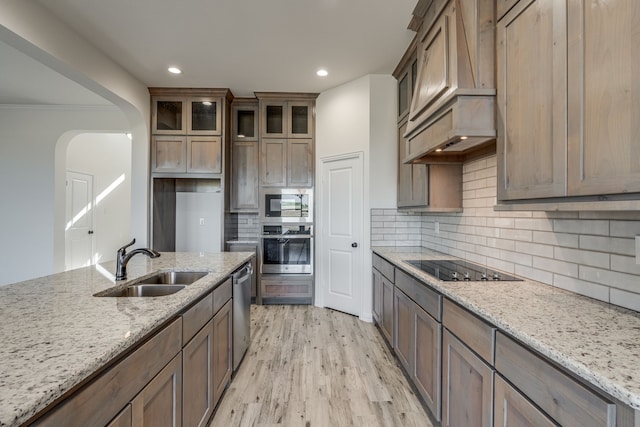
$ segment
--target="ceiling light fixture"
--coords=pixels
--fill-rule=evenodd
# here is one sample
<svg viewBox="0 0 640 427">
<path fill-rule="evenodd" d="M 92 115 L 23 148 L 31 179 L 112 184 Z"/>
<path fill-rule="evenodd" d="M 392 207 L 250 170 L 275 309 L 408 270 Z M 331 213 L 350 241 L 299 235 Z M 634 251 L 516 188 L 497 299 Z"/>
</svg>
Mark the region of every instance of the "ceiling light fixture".
<svg viewBox="0 0 640 427">
<path fill-rule="evenodd" d="M 320 69 L 315 73 L 319 76 L 322 77 L 326 77 L 328 75 L 328 71 L 324 69 Z"/>
<path fill-rule="evenodd" d="M 465 140 L 469 138 L 466 136 L 461 136 L 460 138 L 461 140 Z"/>
<path fill-rule="evenodd" d="M 168 70 L 170 73 L 175 74 L 180 74 L 182 73 L 181 69 L 180 69 L 176 67 L 169 67 Z"/>
</svg>

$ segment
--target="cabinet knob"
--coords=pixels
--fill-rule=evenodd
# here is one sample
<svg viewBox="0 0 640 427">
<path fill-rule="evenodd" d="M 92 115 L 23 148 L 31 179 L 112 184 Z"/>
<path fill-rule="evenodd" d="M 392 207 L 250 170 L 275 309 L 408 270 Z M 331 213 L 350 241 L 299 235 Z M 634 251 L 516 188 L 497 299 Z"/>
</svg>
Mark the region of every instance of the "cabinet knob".
<svg viewBox="0 0 640 427">
<path fill-rule="evenodd" d="M 351 245 L 352 248 L 356 248 L 358 247 L 358 243 L 357 242 L 353 242 Z"/>
<path fill-rule="evenodd" d="M 89 234 L 91 235 L 95 233 L 94 232 L 93 230 L 89 230 L 88 233 Z"/>
</svg>

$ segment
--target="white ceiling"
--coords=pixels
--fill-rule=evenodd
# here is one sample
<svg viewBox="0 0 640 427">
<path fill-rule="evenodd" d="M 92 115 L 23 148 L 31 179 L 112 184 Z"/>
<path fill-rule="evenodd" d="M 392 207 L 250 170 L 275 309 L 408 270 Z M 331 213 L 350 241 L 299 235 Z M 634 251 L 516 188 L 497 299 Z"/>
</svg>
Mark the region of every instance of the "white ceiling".
<svg viewBox="0 0 640 427">
<path fill-rule="evenodd" d="M 321 92 L 367 74 L 391 73 L 414 35 L 406 28 L 417 0 L 107 0 L 32 0 L 40 4 L 148 86 L 169 87 L 229 87 L 236 96 L 251 96 L 254 91 L 286 91 Z M 172 64 L 184 69 L 181 76 L 170 75 L 166 70 Z M 321 67 L 329 70 L 329 77 L 318 78 L 314 72 Z M 20 90 L 12 96 L 19 97 Z M 2 88 L 0 96 L 6 96 Z"/>
<path fill-rule="evenodd" d="M 83 87 L 12 47 L 0 41 L 0 104 L 39 105 L 111 105 L 108 101 Z"/>
</svg>

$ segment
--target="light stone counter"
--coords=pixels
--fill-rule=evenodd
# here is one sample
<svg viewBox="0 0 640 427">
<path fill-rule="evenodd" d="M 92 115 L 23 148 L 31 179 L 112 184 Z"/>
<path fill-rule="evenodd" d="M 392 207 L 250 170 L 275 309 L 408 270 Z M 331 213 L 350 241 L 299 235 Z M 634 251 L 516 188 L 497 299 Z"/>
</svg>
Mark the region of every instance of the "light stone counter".
<svg viewBox="0 0 640 427">
<path fill-rule="evenodd" d="M 421 248 L 374 248 L 373 251 L 415 277 L 428 284 L 447 297 L 465 307 L 588 382 L 595 385 L 636 410 L 640 409 L 640 313 L 595 300 L 530 280 L 519 282 L 463 282 L 446 282 L 440 281 L 403 261 L 415 259 L 451 259 L 455 257 Z"/>
<path fill-rule="evenodd" d="M 6 286 L 0 288 L 0 426 L 20 425 L 118 356 L 126 352 L 134 345 L 181 312 L 184 308 L 211 290 L 255 254 L 245 252 L 211 254 L 183 253 L 163 253 L 159 258 L 151 259 L 143 255 L 135 255 L 128 264 L 128 280 L 116 284 L 114 278 L 115 262 L 70 271 Z M 209 271 L 208 275 L 175 294 L 153 298 L 132 298 L 96 297 L 92 295 L 116 286 L 123 286 L 139 277 L 149 276 L 157 270 L 182 270 Z"/>
</svg>

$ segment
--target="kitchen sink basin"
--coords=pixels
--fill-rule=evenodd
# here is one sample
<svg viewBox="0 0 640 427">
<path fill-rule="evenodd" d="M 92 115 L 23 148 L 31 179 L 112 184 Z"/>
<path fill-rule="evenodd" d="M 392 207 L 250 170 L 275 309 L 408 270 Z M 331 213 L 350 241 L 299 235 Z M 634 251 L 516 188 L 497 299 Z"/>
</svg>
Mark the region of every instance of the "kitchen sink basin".
<svg viewBox="0 0 640 427">
<path fill-rule="evenodd" d="M 181 285 L 188 285 L 202 278 L 208 274 L 207 272 L 179 271 L 166 271 L 164 272 L 160 272 L 148 278 L 139 281 L 140 284 L 174 285 L 178 284 Z"/>
<path fill-rule="evenodd" d="M 94 295 L 100 297 L 158 297 L 173 294 L 183 289 L 187 286 L 207 275 L 207 272 L 181 271 L 163 271 L 155 274 L 147 278 L 136 281 L 126 287 L 104 292 Z"/>
<path fill-rule="evenodd" d="M 155 297 L 173 294 L 183 289 L 187 286 L 182 284 L 178 285 L 158 284 L 155 285 L 151 284 L 139 284 L 137 285 L 132 285 L 125 288 L 119 289 L 100 296 L 109 297 Z"/>
</svg>

